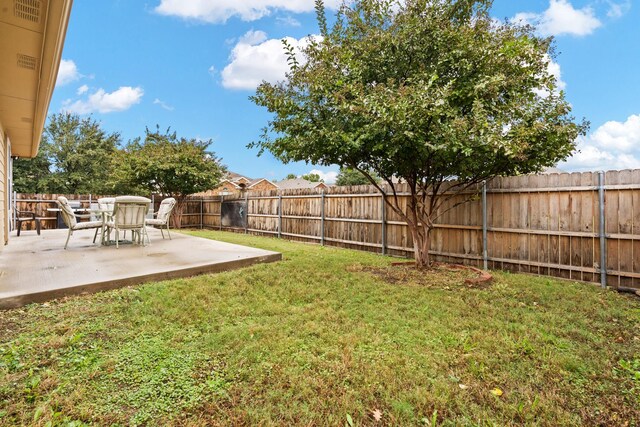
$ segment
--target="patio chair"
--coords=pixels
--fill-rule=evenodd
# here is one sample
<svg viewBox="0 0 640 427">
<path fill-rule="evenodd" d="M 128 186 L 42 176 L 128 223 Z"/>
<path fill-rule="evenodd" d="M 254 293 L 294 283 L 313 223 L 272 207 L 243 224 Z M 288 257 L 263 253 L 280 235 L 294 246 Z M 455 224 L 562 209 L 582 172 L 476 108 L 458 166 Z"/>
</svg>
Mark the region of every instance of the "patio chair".
<svg viewBox="0 0 640 427">
<path fill-rule="evenodd" d="M 40 235 L 41 229 L 41 223 L 40 218 L 36 217 L 36 213 L 31 211 L 21 211 L 14 207 L 15 218 L 16 222 L 17 236 L 20 236 L 21 230 L 21 226 L 23 222 L 28 222 L 35 221 L 35 225 L 38 235 Z"/>
<path fill-rule="evenodd" d="M 113 211 L 115 200 L 115 198 L 111 197 L 105 197 L 103 198 L 99 198 L 98 201 L 98 206 L 100 210 Z"/>
<path fill-rule="evenodd" d="M 170 215 L 172 211 L 176 204 L 176 199 L 171 197 L 163 200 L 160 205 L 158 212 L 154 213 L 155 218 L 145 220 L 147 225 L 159 226 L 160 228 L 163 239 L 164 239 L 163 227 L 166 228 L 170 241 L 171 237 L 169 229 Z"/>
<path fill-rule="evenodd" d="M 115 230 L 116 234 L 116 247 L 119 248 L 119 237 L 120 231 L 126 232 L 129 229 L 132 233 L 132 241 L 144 245 L 145 227 L 145 217 L 148 210 L 150 199 L 142 197 L 132 196 L 121 196 L 115 198 L 113 213 L 111 219 L 107 222 L 108 232 L 108 236 L 110 237 L 111 230 Z"/>
<path fill-rule="evenodd" d="M 75 214 L 66 197 L 60 196 L 57 201 L 63 221 L 68 228 L 68 235 L 65 244 L 64 249 L 66 249 L 70 238 L 74 231 L 88 229 L 96 229 L 93 240 L 93 244 L 95 242 L 99 228 L 101 231 L 103 227 L 103 221 L 94 221 L 78 222 L 77 218 L 91 218 L 91 214 L 83 215 Z"/>
</svg>

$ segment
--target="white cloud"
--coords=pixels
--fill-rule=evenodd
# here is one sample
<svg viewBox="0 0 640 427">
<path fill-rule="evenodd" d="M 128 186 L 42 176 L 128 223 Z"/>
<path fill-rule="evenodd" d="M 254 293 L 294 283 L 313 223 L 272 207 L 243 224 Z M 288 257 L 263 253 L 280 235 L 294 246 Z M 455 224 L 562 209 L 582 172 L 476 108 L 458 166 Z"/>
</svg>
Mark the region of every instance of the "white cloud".
<svg viewBox="0 0 640 427">
<path fill-rule="evenodd" d="M 263 80 L 273 83 L 284 79 L 286 73 L 289 69 L 286 56 L 280 39 L 268 39 L 266 33 L 259 31 L 248 31 L 238 42 L 232 50 L 230 57 L 230 62 L 221 72 L 223 87 L 230 89 L 255 89 Z M 308 38 L 297 39 L 289 37 L 285 38 L 293 48 L 299 48 L 308 44 Z"/>
<path fill-rule="evenodd" d="M 61 86 L 77 80 L 82 77 L 78 70 L 76 65 L 73 60 L 68 60 L 62 59 L 59 68 L 56 82 L 56 86 Z"/>
<path fill-rule="evenodd" d="M 300 27 L 301 23 L 290 15 L 289 15 L 282 17 L 277 17 L 275 21 L 281 25 L 295 27 Z"/>
<path fill-rule="evenodd" d="M 545 36 L 554 35 L 554 36 L 566 34 L 577 36 L 584 36 L 590 34 L 602 25 L 600 21 L 595 15 L 594 10 L 589 6 L 576 10 L 568 0 L 550 0 L 549 8 L 540 14 L 527 12 L 516 14 L 512 19 L 512 21 L 536 25 L 539 32 Z"/>
<path fill-rule="evenodd" d="M 168 111 L 173 111 L 174 109 L 174 107 L 157 98 L 155 98 L 153 102 L 154 105 L 158 105 L 162 108 Z"/>
<path fill-rule="evenodd" d="M 77 100 L 73 103 L 70 99 L 63 102 L 63 110 L 80 114 L 87 114 L 95 112 L 104 113 L 114 112 L 127 110 L 134 105 L 140 102 L 144 92 L 141 87 L 136 87 L 124 86 L 108 94 L 104 89 L 99 89 L 95 92 L 89 95 L 86 100 Z"/>
<path fill-rule="evenodd" d="M 566 169 L 578 171 L 628 169 L 640 168 L 640 114 L 629 116 L 625 122 L 611 121 L 605 123 L 585 138 L 581 139 L 578 144 L 579 153 L 577 153 L 566 162 Z"/>
<path fill-rule="evenodd" d="M 309 172 L 309 174 L 315 174 L 319 175 L 321 180 L 323 180 L 324 183 L 329 184 L 334 184 L 336 181 L 339 172 L 337 171 L 330 170 L 325 172 L 318 169 L 314 169 Z"/>
<path fill-rule="evenodd" d="M 89 89 L 88 85 L 85 84 L 81 86 L 77 89 L 77 95 L 81 95 L 87 92 Z"/>
<path fill-rule="evenodd" d="M 201 21 L 209 23 L 223 23 L 232 17 L 237 17 L 245 21 L 254 21 L 268 15 L 277 10 L 295 13 L 309 12 L 314 10 L 314 0 L 161 0 L 155 11 L 160 14 L 170 16 L 176 16 L 184 19 Z M 334 9 L 338 8 L 342 0 L 325 0 L 325 7 Z"/>
<path fill-rule="evenodd" d="M 631 0 L 626 0 L 620 3 L 616 3 L 612 1 L 606 1 L 609 5 L 609 9 L 607 12 L 607 16 L 610 18 L 616 19 L 621 17 L 629 11 L 631 7 Z"/>
</svg>

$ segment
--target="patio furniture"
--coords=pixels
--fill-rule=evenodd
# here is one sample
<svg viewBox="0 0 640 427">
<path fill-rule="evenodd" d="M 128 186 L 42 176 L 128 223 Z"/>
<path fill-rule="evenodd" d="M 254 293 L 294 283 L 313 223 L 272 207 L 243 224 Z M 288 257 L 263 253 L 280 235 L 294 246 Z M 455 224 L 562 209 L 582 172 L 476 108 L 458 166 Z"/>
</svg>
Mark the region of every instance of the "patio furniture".
<svg viewBox="0 0 640 427">
<path fill-rule="evenodd" d="M 88 229 L 96 229 L 94 236 L 93 243 L 95 243 L 98 231 L 103 229 L 103 221 L 94 221 L 78 222 L 77 218 L 90 218 L 91 214 L 83 215 L 75 214 L 66 197 L 61 196 L 56 200 L 60 209 L 60 213 L 65 224 L 68 228 L 68 235 L 65 244 L 64 249 L 66 249 L 70 238 L 74 231 Z"/>
<path fill-rule="evenodd" d="M 115 201 L 115 197 L 103 197 L 105 198 L 100 198 L 97 200 L 98 204 L 98 208 L 101 210 L 107 211 L 109 210 L 113 211 Z"/>
<path fill-rule="evenodd" d="M 169 229 L 169 225 L 170 215 L 172 211 L 176 204 L 176 199 L 171 197 L 163 200 L 160 205 L 158 212 L 154 213 L 155 218 L 145 220 L 147 225 L 159 226 L 160 228 L 163 239 L 164 239 L 163 227 L 165 227 L 168 233 L 169 238 L 171 241 L 171 237 Z"/>
<path fill-rule="evenodd" d="M 36 226 L 37 234 L 40 235 L 41 229 L 41 225 L 40 218 L 36 216 L 36 212 L 26 211 L 21 211 L 16 208 L 14 208 L 16 223 L 17 232 L 17 236 L 20 236 L 21 230 L 21 226 L 23 222 L 29 222 L 34 221 Z"/>
<path fill-rule="evenodd" d="M 150 201 L 148 198 L 135 196 L 121 196 L 115 198 L 113 213 L 106 224 L 108 231 L 108 238 L 110 238 L 111 229 L 116 231 L 116 247 L 119 248 L 119 237 L 120 231 L 126 232 L 129 229 L 132 233 L 132 242 L 142 243 L 144 246 L 145 224 L 145 217 L 147 213 Z"/>
</svg>

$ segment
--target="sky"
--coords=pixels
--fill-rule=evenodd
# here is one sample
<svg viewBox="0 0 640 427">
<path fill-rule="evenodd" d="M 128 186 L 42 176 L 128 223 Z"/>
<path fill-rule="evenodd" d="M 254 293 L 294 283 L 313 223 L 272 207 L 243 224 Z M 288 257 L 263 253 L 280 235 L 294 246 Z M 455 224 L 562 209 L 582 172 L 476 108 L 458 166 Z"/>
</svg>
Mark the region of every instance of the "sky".
<svg viewBox="0 0 640 427">
<path fill-rule="evenodd" d="M 304 42 L 305 37 L 318 33 L 312 0 L 75 0 L 73 6 L 59 73 L 49 113 L 68 111 L 95 118 L 107 132 L 120 132 L 123 142 L 144 135 L 145 127 L 165 129 L 169 127 L 183 137 L 214 140 L 210 148 L 231 171 L 253 178 L 283 179 L 287 174 L 317 173 L 328 183 L 334 182 L 339 167 L 320 167 L 302 162 L 283 164 L 267 153 L 257 157 L 257 150 L 245 147 L 257 139 L 271 115 L 248 100 L 262 80 L 273 82 L 283 79 L 287 66 L 280 39 L 287 38 L 294 47 Z M 554 75 L 573 108 L 573 115 L 580 121 L 583 117 L 591 123 L 589 133 L 578 141 L 579 152 L 557 167 L 567 171 L 577 171 L 640 168 L 640 0 L 494 0 L 492 17 L 536 24 L 540 36 L 554 36 L 557 55 L 549 64 L 549 72 Z M 324 0 L 329 12 L 333 13 L 341 0 Z"/>
</svg>

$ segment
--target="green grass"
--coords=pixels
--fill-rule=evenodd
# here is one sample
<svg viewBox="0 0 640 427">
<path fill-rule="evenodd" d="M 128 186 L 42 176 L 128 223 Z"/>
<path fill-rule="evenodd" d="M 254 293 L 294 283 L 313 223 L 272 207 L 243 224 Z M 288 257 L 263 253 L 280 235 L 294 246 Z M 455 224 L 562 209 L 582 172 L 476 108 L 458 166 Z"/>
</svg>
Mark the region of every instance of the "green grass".
<svg viewBox="0 0 640 427">
<path fill-rule="evenodd" d="M 284 261 L 225 273 L 157 283 L 0 312 L 0 425 L 72 426 L 93 425 L 469 425 L 640 425 L 640 300 L 590 285 L 523 275 L 496 273 L 495 283 L 487 289 L 468 289 L 456 274 L 432 273 L 434 287 L 410 279 L 390 284 L 369 270 L 386 267 L 394 260 L 372 254 L 229 233 L 192 231 L 194 235 L 283 252 Z M 382 412 L 381 422 L 372 418 L 374 409 Z M 491 392 L 500 388 L 501 397 Z"/>
</svg>

